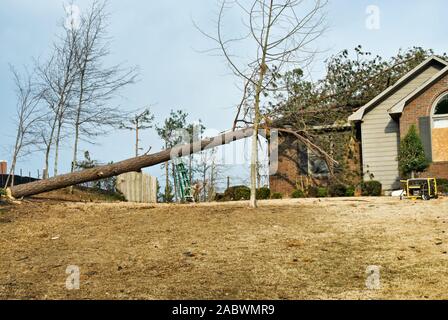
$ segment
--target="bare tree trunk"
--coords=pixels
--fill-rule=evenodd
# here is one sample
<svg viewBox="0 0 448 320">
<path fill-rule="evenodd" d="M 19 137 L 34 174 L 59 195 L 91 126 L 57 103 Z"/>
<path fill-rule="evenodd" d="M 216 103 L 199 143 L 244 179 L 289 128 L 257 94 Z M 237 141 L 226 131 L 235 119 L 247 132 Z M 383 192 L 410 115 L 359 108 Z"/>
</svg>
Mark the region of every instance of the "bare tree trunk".
<svg viewBox="0 0 448 320">
<path fill-rule="evenodd" d="M 79 131 L 81 123 L 80 122 L 82 107 L 84 92 L 84 77 L 85 73 L 82 69 L 80 76 L 80 85 L 78 101 L 78 106 L 76 111 L 75 126 L 75 136 L 73 152 L 73 156 L 71 168 L 71 172 L 74 172 L 76 168 L 77 160 L 78 145 L 79 139 Z"/>
<path fill-rule="evenodd" d="M 45 163 L 44 168 L 43 179 L 48 179 L 49 177 L 49 160 L 51 149 L 52 143 L 53 145 L 53 140 L 55 128 L 56 126 L 57 119 L 55 116 L 50 132 L 50 136 L 47 138 L 49 139 L 46 146 L 45 155 Z"/>
<path fill-rule="evenodd" d="M 165 174 L 166 178 L 165 193 L 165 201 L 168 202 L 169 194 L 169 163 L 167 160 L 165 163 Z"/>
<path fill-rule="evenodd" d="M 79 126 L 77 123 L 75 126 L 75 130 L 73 154 L 72 162 L 71 167 L 71 172 L 74 172 L 76 168 L 77 162 L 78 145 L 79 139 Z M 79 121 L 79 116 L 77 116 L 77 120 L 75 121 Z"/>
<path fill-rule="evenodd" d="M 75 129 L 75 137 L 74 144 L 73 157 L 71 166 L 71 170 L 72 174 L 75 170 L 77 165 L 77 153 L 78 149 L 79 133 L 79 113 L 80 109 L 78 109 L 78 113 L 76 118 Z M 71 186 L 70 189 L 70 193 L 73 194 L 73 186 Z"/>
<path fill-rule="evenodd" d="M 19 148 L 20 138 L 20 131 L 18 130 L 16 138 L 16 142 L 14 147 L 14 151 L 12 159 L 11 167 L 5 184 L 5 188 L 8 187 L 9 182 L 11 181 L 11 186 L 14 186 L 14 180 L 12 177 L 13 177 L 15 173 L 15 169 L 17 160 L 17 156 Z"/>
<path fill-rule="evenodd" d="M 15 171 L 16 161 L 17 160 L 13 159 L 9 174 L 8 175 L 6 182 L 4 187 L 7 188 L 10 181 L 11 181 L 11 187 L 15 186 L 14 185 L 14 179 Z"/>
<path fill-rule="evenodd" d="M 58 122 L 58 124 L 57 133 L 55 139 L 55 150 L 54 169 L 54 176 L 57 176 L 58 174 L 58 162 L 59 150 L 60 136 L 62 127 L 62 123 L 60 119 Z"/>
<path fill-rule="evenodd" d="M 136 118 L 136 134 L 135 151 L 135 156 L 138 157 L 139 147 L 139 125 L 138 118 Z"/>
<path fill-rule="evenodd" d="M 207 165 L 208 164 L 204 163 L 203 172 L 203 199 L 204 203 L 206 200 L 206 196 L 207 194 L 206 195 L 207 190 L 206 189 L 207 183 L 206 179 Z"/>
<path fill-rule="evenodd" d="M 193 157 L 191 154 L 189 157 L 189 182 L 191 186 L 193 182 L 192 179 L 193 179 L 192 176 L 193 178 L 192 171 L 192 165 Z"/>
<path fill-rule="evenodd" d="M 180 201 L 182 199 L 179 199 L 178 194 L 178 185 L 177 183 L 176 170 L 174 162 L 172 165 L 172 172 L 174 187 L 174 192 L 176 200 L 176 202 Z"/>
<path fill-rule="evenodd" d="M 256 86 L 254 110 L 255 114 L 254 119 L 251 156 L 251 186 L 250 207 L 255 208 L 257 207 L 256 194 L 257 173 L 258 153 L 258 132 L 261 115 L 260 114 L 260 96 L 263 90 L 263 83 L 265 75 L 267 70 L 266 59 L 268 45 L 269 43 L 270 29 L 272 17 L 273 4 L 273 0 L 271 0 L 270 3 L 268 17 L 268 21 L 266 29 L 266 33 L 262 49 L 262 57 L 261 64 L 259 68 L 259 76 L 258 81 Z"/>
<path fill-rule="evenodd" d="M 66 187 L 90 181 L 94 181 L 119 175 L 123 173 L 141 170 L 143 168 L 159 164 L 170 160 L 172 156 L 184 156 L 195 152 L 199 152 L 203 150 L 209 149 L 238 140 L 252 136 L 253 130 L 249 128 L 223 134 L 213 138 L 202 140 L 199 147 L 197 144 L 187 144 L 179 147 L 166 149 L 160 152 L 154 154 L 141 156 L 134 158 L 111 164 L 97 167 L 77 172 L 62 175 L 45 180 L 37 181 L 13 187 L 10 191 L 12 196 L 16 198 L 25 197 Z"/>
</svg>

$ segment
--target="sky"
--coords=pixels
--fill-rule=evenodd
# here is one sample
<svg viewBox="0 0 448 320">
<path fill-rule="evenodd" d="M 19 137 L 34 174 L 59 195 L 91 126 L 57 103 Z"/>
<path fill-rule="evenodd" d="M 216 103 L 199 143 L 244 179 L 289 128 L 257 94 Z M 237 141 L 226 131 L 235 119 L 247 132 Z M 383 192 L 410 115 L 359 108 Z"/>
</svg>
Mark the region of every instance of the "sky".
<svg viewBox="0 0 448 320">
<path fill-rule="evenodd" d="M 123 90 L 113 103 L 125 110 L 132 110 L 150 105 L 157 122 L 161 123 L 172 109 L 181 109 L 188 112 L 190 122 L 201 120 L 210 131 L 209 135 L 231 128 L 236 106 L 241 97 L 239 82 L 230 72 L 222 57 L 202 52 L 214 46 L 195 27 L 193 21 L 200 25 L 202 29 L 213 32 L 217 9 L 217 0 L 164 1 L 146 0 L 110 0 L 107 7 L 111 15 L 108 33 L 112 37 L 111 54 L 105 62 L 110 65 L 121 63 L 131 66 L 138 66 L 140 70 L 139 81 Z M 313 45 L 321 51 L 310 67 L 310 73 L 316 80 L 323 75 L 326 58 L 345 49 L 361 45 L 367 50 L 385 57 L 393 56 L 398 50 L 416 46 L 434 49 L 436 53 L 447 52 L 446 39 L 448 28 L 446 17 L 448 6 L 447 0 L 351 0 L 329 0 L 326 12 L 328 29 Z M 19 69 L 23 66 L 31 67 L 34 59 L 46 59 L 59 31 L 59 23 L 65 18 L 64 5 L 68 1 L 56 0 L 0 0 L 0 159 L 10 160 L 10 147 L 14 141 L 15 127 L 14 120 L 16 100 L 9 64 Z M 134 138 L 131 132 L 112 129 L 108 136 L 99 138 L 95 145 L 81 144 L 81 151 L 88 150 L 92 158 L 103 162 L 118 161 L 134 156 Z M 34 176 L 43 168 L 44 154 L 37 153 L 20 160 L 17 168 Z M 155 131 L 150 128 L 141 134 L 143 148 L 150 146 L 154 152 L 161 149 L 162 144 Z M 71 141 L 66 141 L 63 146 L 59 172 L 69 172 L 71 157 Z M 248 170 L 230 170 L 233 182 L 247 182 Z M 158 166 L 144 170 L 160 178 L 162 171 Z M 246 140 L 231 148 L 238 152 L 250 146 Z M 82 11 L 88 7 L 88 0 L 74 2 Z"/>
</svg>

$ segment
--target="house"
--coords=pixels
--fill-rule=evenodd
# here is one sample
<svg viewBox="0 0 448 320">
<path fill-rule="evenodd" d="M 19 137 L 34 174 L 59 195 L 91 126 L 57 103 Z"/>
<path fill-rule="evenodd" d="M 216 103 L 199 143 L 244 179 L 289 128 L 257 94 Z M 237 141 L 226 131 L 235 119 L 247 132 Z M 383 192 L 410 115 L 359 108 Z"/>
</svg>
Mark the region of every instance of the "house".
<svg viewBox="0 0 448 320">
<path fill-rule="evenodd" d="M 367 181 L 373 179 L 381 182 L 385 192 L 400 188 L 400 176 L 398 164 L 398 156 L 400 143 L 412 125 L 416 126 L 424 146 L 426 156 L 430 163 L 429 168 L 421 175 L 448 179 L 448 62 L 433 55 L 427 59 L 365 105 L 348 117 L 348 125 L 339 125 L 328 129 L 321 136 L 328 136 L 326 148 L 331 154 L 334 144 L 345 144 L 339 147 L 340 155 L 338 160 L 344 164 L 341 174 L 346 182 L 355 184 L 363 179 Z M 297 187 L 303 186 L 304 180 L 308 184 L 328 184 L 328 171 L 322 161 L 313 156 L 292 137 L 283 136 L 279 140 L 277 173 L 270 177 L 270 187 L 273 192 L 280 192 L 287 196 Z"/>
<path fill-rule="evenodd" d="M 277 158 L 276 163 L 272 165 L 276 170 L 275 174 L 270 175 L 270 188 L 272 192 L 280 192 L 286 197 L 290 196 L 295 189 L 305 189 L 309 186 L 326 185 L 330 183 L 330 171 L 325 161 L 314 154 L 311 150 L 301 143 L 292 135 L 279 133 L 277 151 Z M 320 146 L 328 152 L 340 164 L 332 170 L 338 178 L 342 179 L 344 183 L 355 185 L 361 182 L 361 158 L 360 139 L 357 130 L 348 121 L 326 126 L 315 126 L 310 128 L 319 141 L 314 141 Z"/>
<path fill-rule="evenodd" d="M 398 157 L 400 141 L 408 132 L 412 125 L 416 126 L 424 146 L 426 157 L 431 162 L 430 166 L 423 176 L 448 178 L 448 63 L 436 56 L 432 56 L 410 71 L 395 83 L 350 116 L 349 121 L 359 125 L 361 136 L 361 151 L 362 173 L 365 180 L 372 178 L 381 182 L 384 190 L 392 190 L 400 187 L 400 175 L 398 167 Z"/>
</svg>

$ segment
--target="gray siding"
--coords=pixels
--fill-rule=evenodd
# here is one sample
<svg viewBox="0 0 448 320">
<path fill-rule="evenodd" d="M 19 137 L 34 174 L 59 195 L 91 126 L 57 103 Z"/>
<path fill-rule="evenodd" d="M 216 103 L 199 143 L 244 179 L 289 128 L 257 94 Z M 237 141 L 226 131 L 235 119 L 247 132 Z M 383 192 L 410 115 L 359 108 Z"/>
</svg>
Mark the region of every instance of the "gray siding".
<svg viewBox="0 0 448 320">
<path fill-rule="evenodd" d="M 399 133 L 399 124 L 391 118 L 387 111 L 394 105 L 405 97 L 438 72 L 440 69 L 436 67 L 430 66 L 414 77 L 407 83 L 369 111 L 364 117 L 361 126 L 363 170 L 365 180 L 369 181 L 369 173 L 374 174 L 374 179 L 381 182 L 384 190 L 391 190 L 399 188 L 400 181 L 398 165 Z"/>
</svg>

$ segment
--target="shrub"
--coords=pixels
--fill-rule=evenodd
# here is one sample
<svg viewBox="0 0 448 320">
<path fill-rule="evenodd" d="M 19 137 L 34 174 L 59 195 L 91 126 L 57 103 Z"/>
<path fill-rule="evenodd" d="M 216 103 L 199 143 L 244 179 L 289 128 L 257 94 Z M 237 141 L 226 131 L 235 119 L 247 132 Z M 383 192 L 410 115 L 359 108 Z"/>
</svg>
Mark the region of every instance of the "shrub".
<svg viewBox="0 0 448 320">
<path fill-rule="evenodd" d="M 382 184 L 378 181 L 377 181 L 371 180 L 373 181 L 362 182 L 361 185 L 361 195 L 364 196 L 381 196 L 382 192 Z"/>
<path fill-rule="evenodd" d="M 345 196 L 348 197 L 354 197 L 355 195 L 355 191 L 357 189 L 353 186 L 348 186 L 346 190 Z"/>
<path fill-rule="evenodd" d="M 276 192 L 272 194 L 271 199 L 282 199 L 283 197 L 282 193 L 278 192 Z"/>
<path fill-rule="evenodd" d="M 225 200 L 231 201 L 248 200 L 250 199 L 250 190 L 251 189 L 246 186 L 232 186 L 234 187 L 229 187 L 226 191 L 225 189 L 224 196 Z"/>
<path fill-rule="evenodd" d="M 317 190 L 317 197 L 320 198 L 326 197 L 328 196 L 328 192 L 327 188 L 322 187 L 318 187 Z"/>
<path fill-rule="evenodd" d="M 346 196 L 347 191 L 347 187 L 345 185 L 341 184 L 333 184 L 329 186 L 328 193 L 329 193 L 331 197 L 342 197 Z"/>
<path fill-rule="evenodd" d="M 317 197 L 318 193 L 318 187 L 314 186 L 309 186 L 307 189 L 307 196 L 313 198 Z"/>
<path fill-rule="evenodd" d="M 265 200 L 270 198 L 271 193 L 270 189 L 266 187 L 262 187 L 262 188 L 257 189 L 256 194 L 256 198 L 261 200 Z"/>
<path fill-rule="evenodd" d="M 304 198 L 305 196 L 305 194 L 303 190 L 297 189 L 293 191 L 291 195 L 292 198 Z"/>
<path fill-rule="evenodd" d="M 442 193 L 443 194 L 447 194 L 448 192 L 448 179 L 436 179 L 437 183 L 438 192 Z"/>
<path fill-rule="evenodd" d="M 216 193 L 215 196 L 215 201 L 219 202 L 221 201 L 225 201 L 225 198 L 224 193 Z"/>
<path fill-rule="evenodd" d="M 0 196 L 6 196 L 6 190 L 2 188 L 0 188 Z"/>
<path fill-rule="evenodd" d="M 425 170 L 429 165 L 428 161 L 426 158 L 423 145 L 419 135 L 418 134 L 415 125 L 412 125 L 409 130 L 405 137 L 401 140 L 399 154 L 398 158 L 399 162 L 399 167 L 402 174 L 406 176 L 415 172 L 421 172 Z"/>
</svg>

